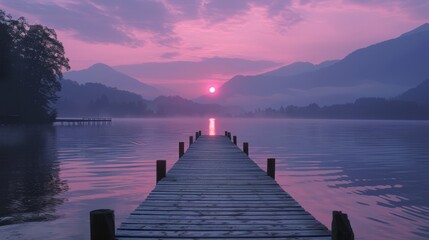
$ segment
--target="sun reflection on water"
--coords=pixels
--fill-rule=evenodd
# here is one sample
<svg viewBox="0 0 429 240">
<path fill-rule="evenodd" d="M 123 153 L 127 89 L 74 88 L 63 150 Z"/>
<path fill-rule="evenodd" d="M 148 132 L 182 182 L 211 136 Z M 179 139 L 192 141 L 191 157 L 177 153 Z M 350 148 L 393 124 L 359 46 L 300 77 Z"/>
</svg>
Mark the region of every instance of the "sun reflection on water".
<svg viewBox="0 0 429 240">
<path fill-rule="evenodd" d="M 209 135 L 212 136 L 216 135 L 216 132 L 215 121 L 217 119 L 213 118 L 209 118 Z"/>
</svg>

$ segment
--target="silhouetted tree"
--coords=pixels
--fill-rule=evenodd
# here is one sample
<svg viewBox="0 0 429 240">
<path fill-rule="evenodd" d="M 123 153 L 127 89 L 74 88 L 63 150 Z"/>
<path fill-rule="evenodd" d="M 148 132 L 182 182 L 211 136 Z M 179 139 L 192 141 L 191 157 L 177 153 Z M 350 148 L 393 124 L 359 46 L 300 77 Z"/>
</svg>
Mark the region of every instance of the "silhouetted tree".
<svg viewBox="0 0 429 240">
<path fill-rule="evenodd" d="M 6 17 L 4 12 L 0 10 L 0 83 L 6 80 L 6 78 L 8 75 L 10 67 L 9 65 L 10 61 L 10 51 L 12 44 L 12 39 L 9 33 L 7 24 L 5 24 Z"/>
<path fill-rule="evenodd" d="M 56 112 L 53 108 L 54 104 L 57 99 L 57 92 L 61 89 L 62 69 L 70 70 L 69 61 L 66 57 L 62 43 L 58 41 L 57 36 L 54 30 L 41 25 L 29 25 L 24 18 L 13 19 L 0 10 L 0 43 L 2 67 L 2 72 L 0 86 L 0 115 L 15 115 L 19 116 L 21 121 L 28 122 L 49 122 L 56 118 Z"/>
</svg>

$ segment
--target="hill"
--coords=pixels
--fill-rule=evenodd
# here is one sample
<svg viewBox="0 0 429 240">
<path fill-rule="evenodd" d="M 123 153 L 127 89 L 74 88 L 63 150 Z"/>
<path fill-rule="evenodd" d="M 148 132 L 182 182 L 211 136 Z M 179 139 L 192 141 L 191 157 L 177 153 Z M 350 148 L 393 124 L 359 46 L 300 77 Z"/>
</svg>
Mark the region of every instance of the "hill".
<svg viewBox="0 0 429 240">
<path fill-rule="evenodd" d="M 273 108 L 268 108 L 261 110 L 251 112 L 247 112 L 244 116 L 251 117 L 264 117 L 287 118 L 316 118 L 339 119 L 384 119 L 407 120 L 429 120 L 429 103 L 428 99 L 429 87 L 429 79 L 423 82 L 416 87 L 408 90 L 404 93 L 397 97 L 389 99 L 381 98 L 360 98 L 352 103 L 338 104 L 320 107 L 318 104 L 313 103 L 303 107 L 299 107 L 291 105 L 284 107 L 283 106 L 277 109 Z"/>
<path fill-rule="evenodd" d="M 332 65 L 337 62 L 339 61 L 337 60 L 329 60 L 331 61 L 326 61 L 321 63 L 317 65 L 307 62 L 296 62 L 279 68 L 272 71 L 261 74 L 261 76 L 275 76 L 280 77 L 291 76 L 303 73 L 308 72 L 314 71 Z"/>
<path fill-rule="evenodd" d="M 126 91 L 120 90 L 97 83 L 88 83 L 82 84 L 69 80 L 62 80 L 62 89 L 59 95 L 60 97 L 56 105 L 59 117 L 97 117 L 95 116 L 104 117 L 168 117 L 183 116 L 187 117 L 206 116 L 228 116 L 241 111 L 240 109 L 213 104 L 200 104 L 177 96 L 173 97 L 167 97 L 161 96 L 152 101 L 143 99 L 140 95 Z"/>
<path fill-rule="evenodd" d="M 392 99 L 397 100 L 404 101 L 413 102 L 421 104 L 429 105 L 429 79 L 427 79 L 414 88 L 408 90 L 402 94 Z"/>
<path fill-rule="evenodd" d="M 98 63 L 86 69 L 78 71 L 72 71 L 64 73 L 64 78 L 72 80 L 82 84 L 87 83 L 100 83 L 107 86 L 116 88 L 136 93 L 142 96 L 147 99 L 152 99 L 156 97 L 161 95 L 161 92 L 156 88 L 147 84 L 145 84 L 127 75 L 117 71 L 107 65 L 100 63 Z"/>
<path fill-rule="evenodd" d="M 59 99 L 56 105 L 59 117 L 73 117 L 96 116 L 124 116 L 141 116 L 150 115 L 151 113 L 147 107 L 148 101 L 143 99 L 140 95 L 126 91 L 120 90 L 97 83 L 88 83 L 82 84 L 69 80 L 62 80 L 62 89 L 59 95 Z"/>
</svg>

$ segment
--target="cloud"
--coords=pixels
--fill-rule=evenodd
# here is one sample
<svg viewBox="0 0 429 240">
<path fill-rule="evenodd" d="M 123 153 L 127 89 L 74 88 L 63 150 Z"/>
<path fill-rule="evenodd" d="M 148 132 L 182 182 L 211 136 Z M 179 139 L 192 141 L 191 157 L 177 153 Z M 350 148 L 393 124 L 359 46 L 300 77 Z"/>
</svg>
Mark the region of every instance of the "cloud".
<svg viewBox="0 0 429 240">
<path fill-rule="evenodd" d="M 101 11 L 94 5 L 80 2 L 64 5 L 63 4 L 39 3 L 32 1 L 6 1 L 2 2 L 9 7 L 16 9 L 22 12 L 30 13 L 34 15 L 43 23 L 47 24 L 52 27 L 72 32 L 74 36 L 82 40 L 90 42 L 109 43 L 115 43 L 131 45 L 139 45 L 143 44 L 143 41 L 132 37 L 129 33 L 120 28 L 119 23 L 105 13 Z"/>
<path fill-rule="evenodd" d="M 427 20 L 429 16 L 429 1 L 425 0 L 403 0 L 399 1 L 389 0 L 342 0 L 343 4 L 353 4 L 366 7 L 375 7 L 384 9 L 392 11 L 396 11 L 403 12 L 409 15 L 410 17 L 415 18 L 422 20 Z"/>
<path fill-rule="evenodd" d="M 175 15 L 176 21 L 182 20 L 186 20 L 197 19 L 200 17 L 200 13 L 201 7 L 204 3 L 200 0 L 187 0 L 183 1 L 171 0 L 164 0 L 164 2 L 169 10 Z"/>
<path fill-rule="evenodd" d="M 180 11 L 184 19 L 202 19 L 210 25 L 224 22 L 250 13 L 253 8 L 257 7 L 265 9 L 265 15 L 267 19 L 271 20 L 278 30 L 282 32 L 287 28 L 299 22 L 302 18 L 292 7 L 294 1 L 288 0 L 273 0 L 269 1 L 251 0 L 208 0 L 204 1 L 200 0 L 186 1 L 174 1 L 170 0 L 169 3 L 170 4 Z"/>
<path fill-rule="evenodd" d="M 236 0 L 232 1 L 228 0 L 212 0 L 207 2 L 202 6 L 203 8 L 202 15 L 205 20 L 212 23 L 221 22 L 225 21 L 235 16 L 243 14 L 247 12 L 250 8 L 249 1 L 243 0 Z"/>
<path fill-rule="evenodd" d="M 172 59 L 178 56 L 180 56 L 180 53 L 176 52 L 165 52 L 167 53 L 163 53 L 160 57 L 164 59 Z"/>
<path fill-rule="evenodd" d="M 107 12 L 109 16 L 112 16 L 119 23 L 130 26 L 137 29 L 164 34 L 172 34 L 172 23 L 169 19 L 169 13 L 165 6 L 160 2 L 153 0 L 142 1 L 136 0 L 119 1 L 115 0 L 94 0 L 94 3 L 101 8 L 103 12 Z"/>
<path fill-rule="evenodd" d="M 162 37 L 153 38 L 163 43 L 168 42 L 170 44 L 178 41 L 178 37 L 174 35 L 173 26 L 169 12 L 161 2 L 152 0 L 143 1 L 133 0 L 122 1 L 106 0 L 91 0 L 71 2 L 48 1 L 40 2 L 27 0 L 19 1 L 9 0 L 2 3 L 3 5 L 21 12 L 33 15 L 43 23 L 58 29 L 71 32 L 78 39 L 89 42 L 106 43 L 112 43 L 130 46 L 138 46 L 143 44 L 144 40 L 138 38 L 131 33 L 135 30 L 152 33 L 156 36 Z"/>
<path fill-rule="evenodd" d="M 154 81 L 154 80 L 169 81 L 181 80 L 204 81 L 210 79 L 226 79 L 231 76 L 236 74 L 255 73 L 267 70 L 282 64 L 270 61 L 256 61 L 234 58 L 226 58 L 214 57 L 212 58 L 205 58 L 199 61 L 186 61 L 160 62 L 156 62 L 137 64 L 124 65 L 113 67 L 117 70 L 141 80 L 145 80 Z M 166 53 L 167 56 L 175 55 L 177 53 Z"/>
<path fill-rule="evenodd" d="M 252 8 L 256 6 L 266 9 L 266 16 L 278 25 L 282 27 L 295 24 L 300 18 L 296 12 L 290 7 L 292 1 L 286 0 L 260 1 L 256 0 L 188 0 L 184 1 L 162 0 L 129 0 L 125 1 L 107 0 L 58 1 L 52 0 L 43 1 L 25 0 L 20 1 L 12 0 L 5 0 L 0 4 L 15 10 L 35 17 L 40 20 L 42 24 L 48 25 L 60 30 L 70 31 L 77 39 L 89 42 L 110 43 L 132 46 L 139 46 L 145 41 L 133 35 L 134 30 L 152 34 L 151 40 L 163 46 L 173 47 L 179 45 L 182 40 L 175 32 L 175 25 L 183 21 L 199 19 L 211 24 L 224 22 L 250 12 Z"/>
</svg>

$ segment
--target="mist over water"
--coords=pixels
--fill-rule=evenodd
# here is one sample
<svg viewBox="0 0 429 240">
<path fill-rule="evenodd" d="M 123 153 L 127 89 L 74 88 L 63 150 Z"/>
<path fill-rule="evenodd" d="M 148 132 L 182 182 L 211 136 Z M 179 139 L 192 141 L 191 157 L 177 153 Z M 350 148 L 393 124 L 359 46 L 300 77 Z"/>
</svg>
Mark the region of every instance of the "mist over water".
<svg viewBox="0 0 429 240">
<path fill-rule="evenodd" d="M 357 239 L 429 239 L 429 180 L 426 175 L 429 168 L 429 122 L 420 121 L 289 120 L 283 119 L 117 119 L 109 126 L 0 127 L 0 239 L 89 239 L 89 211 L 99 208 L 110 208 L 115 210 L 117 226 L 143 200 L 155 185 L 155 160 L 165 158 L 169 169 L 178 158 L 178 141 L 184 141 L 187 148 L 189 135 L 195 136 L 195 131 L 202 130 L 203 134 L 222 135 L 227 130 L 238 136 L 238 143 L 241 148 L 243 141 L 249 142 L 250 156 L 265 170 L 266 158 L 273 157 L 277 158 L 276 179 L 280 185 L 320 221 L 330 228 L 331 211 L 335 209 L 348 213 Z"/>
</svg>

